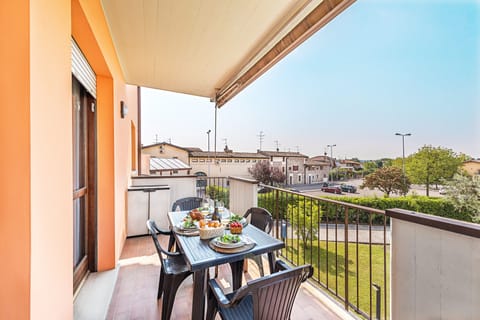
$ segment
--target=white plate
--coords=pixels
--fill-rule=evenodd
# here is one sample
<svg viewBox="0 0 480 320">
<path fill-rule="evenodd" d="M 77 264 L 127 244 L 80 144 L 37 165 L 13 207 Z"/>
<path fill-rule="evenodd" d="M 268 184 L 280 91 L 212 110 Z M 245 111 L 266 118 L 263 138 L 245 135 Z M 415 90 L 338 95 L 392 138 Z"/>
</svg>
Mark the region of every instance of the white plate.
<svg viewBox="0 0 480 320">
<path fill-rule="evenodd" d="M 241 240 L 239 242 L 235 243 L 225 243 L 220 241 L 220 237 L 218 237 L 213 240 L 213 244 L 218 247 L 223 248 L 236 248 L 245 245 L 245 241 L 240 237 Z"/>
</svg>

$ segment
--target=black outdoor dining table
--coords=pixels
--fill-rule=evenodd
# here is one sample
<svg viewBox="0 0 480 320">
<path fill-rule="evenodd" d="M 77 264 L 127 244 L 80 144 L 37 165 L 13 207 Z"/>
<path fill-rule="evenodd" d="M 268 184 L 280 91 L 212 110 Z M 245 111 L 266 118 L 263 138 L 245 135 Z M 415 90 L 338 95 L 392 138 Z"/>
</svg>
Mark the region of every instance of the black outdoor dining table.
<svg viewBox="0 0 480 320">
<path fill-rule="evenodd" d="M 209 244 L 210 240 L 201 240 L 199 236 L 186 236 L 178 234 L 174 232 L 178 247 L 184 255 L 186 263 L 190 269 L 194 273 L 193 278 L 194 285 L 193 290 L 192 313 L 192 319 L 204 319 L 205 315 L 205 297 L 207 281 L 207 272 L 209 267 L 229 263 L 232 271 L 232 277 L 233 281 L 232 286 L 234 290 L 238 289 L 241 285 L 244 259 L 254 255 L 268 253 L 269 265 L 271 269 L 275 264 L 275 260 L 274 251 L 284 248 L 284 243 L 253 226 L 249 224 L 243 230 L 243 235 L 247 236 L 257 244 L 254 247 L 247 251 L 236 253 L 220 253 L 210 248 Z M 169 212 L 168 217 L 172 227 L 178 225 L 188 213 L 188 211 L 179 211 L 177 212 Z M 269 271 L 273 274 L 273 269 Z"/>
</svg>

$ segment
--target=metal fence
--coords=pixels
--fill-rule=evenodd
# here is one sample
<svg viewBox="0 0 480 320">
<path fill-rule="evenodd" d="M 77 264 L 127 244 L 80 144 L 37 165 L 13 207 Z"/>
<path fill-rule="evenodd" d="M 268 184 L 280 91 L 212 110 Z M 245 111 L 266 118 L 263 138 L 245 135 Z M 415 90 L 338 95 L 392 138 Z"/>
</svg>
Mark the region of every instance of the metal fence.
<svg viewBox="0 0 480 320">
<path fill-rule="evenodd" d="M 389 290 L 387 286 L 390 277 L 389 262 L 389 221 L 384 211 L 323 198 L 312 196 L 260 184 L 261 191 L 258 195 L 258 206 L 268 209 L 274 217 L 276 224 L 272 232 L 274 236 L 284 241 L 285 247 L 279 254 L 284 259 L 295 265 L 312 264 L 315 269 L 313 280 L 335 298 L 342 302 L 346 310 L 355 312 L 368 319 L 389 319 Z"/>
<path fill-rule="evenodd" d="M 227 177 L 216 177 L 198 176 L 197 179 L 196 190 L 197 188 L 197 197 L 208 198 L 217 201 L 222 201 L 225 207 L 229 209 L 229 181 Z"/>
</svg>

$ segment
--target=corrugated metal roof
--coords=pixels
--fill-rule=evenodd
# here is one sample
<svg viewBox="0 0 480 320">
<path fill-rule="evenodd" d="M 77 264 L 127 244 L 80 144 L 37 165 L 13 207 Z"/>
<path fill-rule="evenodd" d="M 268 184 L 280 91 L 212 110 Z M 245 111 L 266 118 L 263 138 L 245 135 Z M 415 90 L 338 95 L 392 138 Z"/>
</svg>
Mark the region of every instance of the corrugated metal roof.
<svg viewBox="0 0 480 320">
<path fill-rule="evenodd" d="M 150 161 L 150 170 L 153 171 L 159 171 L 180 170 L 191 170 L 191 167 L 186 164 L 180 160 L 179 159 L 161 158 L 151 158 Z"/>
</svg>

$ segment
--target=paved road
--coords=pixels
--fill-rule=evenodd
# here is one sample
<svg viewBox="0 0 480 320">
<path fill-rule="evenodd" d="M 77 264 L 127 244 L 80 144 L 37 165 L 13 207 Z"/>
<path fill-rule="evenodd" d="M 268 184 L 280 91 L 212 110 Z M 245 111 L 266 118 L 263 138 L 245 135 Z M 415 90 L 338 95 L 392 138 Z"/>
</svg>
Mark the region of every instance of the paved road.
<svg viewBox="0 0 480 320">
<path fill-rule="evenodd" d="M 385 231 L 385 236 L 383 226 L 371 226 L 371 236 L 370 233 L 370 229 L 368 225 L 358 225 L 358 242 L 361 243 L 384 244 L 382 243 L 390 244 L 390 228 L 388 225 Z M 333 241 L 344 242 L 345 238 L 345 231 L 344 224 L 327 224 L 320 224 L 320 240 L 325 241 L 328 233 L 328 240 Z M 348 225 L 348 242 L 357 242 L 357 230 L 356 225 Z M 287 229 L 287 238 L 292 238 L 292 232 L 290 224 Z M 293 231 L 293 238 L 297 238 L 295 231 Z"/>
<path fill-rule="evenodd" d="M 359 186 L 363 183 L 363 179 L 351 179 L 353 180 L 341 181 L 335 181 L 331 183 L 338 184 L 344 183 L 346 184 L 353 185 L 357 187 L 357 193 L 349 193 L 343 192 L 342 195 L 347 196 L 356 197 L 360 196 L 383 197 L 383 192 L 376 189 L 375 190 L 365 189 L 360 189 Z M 303 193 L 304 193 L 316 196 L 324 196 L 326 195 L 331 196 L 336 194 L 321 192 L 321 184 L 304 184 L 302 185 L 297 185 L 291 186 L 291 189 L 296 189 Z M 426 190 L 424 186 L 416 185 L 412 185 L 408 195 L 426 195 Z M 443 197 L 438 191 L 431 188 L 430 191 L 430 196 Z M 398 197 L 399 195 L 395 194 L 391 194 L 390 197 Z"/>
</svg>

